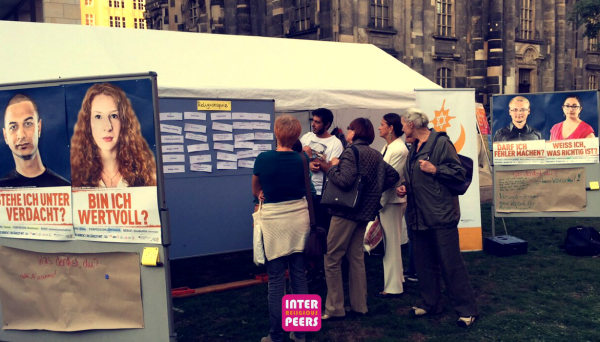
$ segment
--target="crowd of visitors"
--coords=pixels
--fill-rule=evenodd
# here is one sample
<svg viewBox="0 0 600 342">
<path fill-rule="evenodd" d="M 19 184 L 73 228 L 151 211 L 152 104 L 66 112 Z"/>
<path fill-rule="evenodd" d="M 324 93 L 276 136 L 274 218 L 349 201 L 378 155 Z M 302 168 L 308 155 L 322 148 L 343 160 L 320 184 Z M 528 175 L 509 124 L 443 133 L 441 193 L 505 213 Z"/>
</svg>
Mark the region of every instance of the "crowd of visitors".
<svg viewBox="0 0 600 342">
<path fill-rule="evenodd" d="M 348 315 L 366 315 L 368 311 L 366 274 L 364 260 L 363 241 L 368 223 L 377 219 L 383 228 L 385 239 L 384 288 L 374 295 L 381 298 L 399 297 L 404 291 L 404 278 L 418 281 L 422 301 L 410 310 L 415 317 L 438 314 L 442 311 L 441 290 L 442 278 L 458 319 L 457 324 L 463 327 L 472 326 L 479 314 L 467 270 L 460 253 L 458 231 L 460 212 L 458 197 L 451 194 L 444 183 L 464 181 L 466 174 L 455 149 L 444 134 L 434 143 L 437 132 L 428 128 L 429 120 L 419 109 L 409 109 L 401 115 L 390 113 L 383 116 L 378 131 L 387 144 L 380 153 L 370 147 L 375 138 L 375 130 L 369 118 L 358 118 L 349 123 L 345 137 L 347 147 L 335 136 L 328 133 L 335 119 L 330 110 L 322 108 L 313 111 L 312 131 L 300 138 L 301 123 L 291 115 L 282 115 L 276 119 L 274 127 L 277 150 L 260 153 L 255 162 L 252 183 L 253 194 L 262 204 L 262 230 L 268 277 L 268 303 L 270 323 L 269 335 L 262 338 L 261 342 L 284 341 L 284 332 L 281 325 L 281 305 L 285 284 L 285 269 L 289 269 L 292 293 L 308 294 L 304 249 L 310 230 L 310 225 L 304 178 L 306 172 L 310 175 L 316 224 L 327 229 L 327 250 L 323 260 L 307 264 L 314 273 L 323 268 L 327 287 L 327 296 L 323 304 L 322 321 L 341 319 Z M 361 182 L 359 200 L 353 208 L 322 205 L 324 185 L 330 183 L 346 191 Z M 342 278 L 342 262 L 344 255 L 348 261 L 349 307 L 344 307 L 344 288 Z M 408 232 L 410 259 L 407 272 L 403 272 L 401 249 Z M 305 341 L 304 333 L 292 332 L 289 337 L 293 341 Z M 310 162 L 307 168 L 303 162 L 303 152 Z"/>
</svg>

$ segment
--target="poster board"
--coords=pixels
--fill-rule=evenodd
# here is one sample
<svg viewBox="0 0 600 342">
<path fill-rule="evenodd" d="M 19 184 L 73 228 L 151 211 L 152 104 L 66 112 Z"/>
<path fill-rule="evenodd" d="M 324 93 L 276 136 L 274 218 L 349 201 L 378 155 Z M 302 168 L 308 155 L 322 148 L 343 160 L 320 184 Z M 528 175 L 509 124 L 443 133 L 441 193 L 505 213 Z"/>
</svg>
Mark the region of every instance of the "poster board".
<svg viewBox="0 0 600 342">
<path fill-rule="evenodd" d="M 72 331 L 64 328 L 52 329 L 42 325 L 35 325 L 10 329 L 3 320 L 4 312 L 0 311 L 0 322 L 4 329 L 0 331 L 0 341 L 98 341 L 115 340 L 140 341 L 157 340 L 174 341 L 171 306 L 169 266 L 166 262 L 164 267 L 142 267 L 139 262 L 144 247 L 149 245 L 158 248 L 161 260 L 169 260 L 168 246 L 170 238 L 162 172 L 158 170 L 152 175 L 153 183 L 141 184 L 126 177 L 125 171 L 120 178 L 127 179 L 130 186 L 122 190 L 106 189 L 122 196 L 129 193 L 127 189 L 150 188 L 151 198 L 149 203 L 126 206 L 122 201 L 115 205 L 133 212 L 148 205 L 148 210 L 155 212 L 154 224 L 158 226 L 150 235 L 157 240 L 140 238 L 148 227 L 141 227 L 134 221 L 105 224 L 100 227 L 95 227 L 96 237 L 78 235 L 71 224 L 70 228 L 73 232 L 72 236 L 61 235 L 59 239 L 45 235 L 53 229 L 37 216 L 15 221 L 3 216 L 0 223 L 4 232 L 18 232 L 0 237 L 0 246 L 18 249 L 28 255 L 41 255 L 53 252 L 55 266 L 66 264 L 79 256 L 83 259 L 106 257 L 107 263 L 111 263 L 120 255 L 128 255 L 129 266 L 140 270 L 136 290 L 141 292 L 140 302 L 143 316 L 143 327 L 120 329 L 111 325 L 109 330 L 85 323 Z M 21 175 L 19 166 L 22 161 L 33 161 L 41 159 L 45 170 L 52 169 L 53 183 L 58 177 L 70 183 L 77 179 L 71 171 L 74 140 L 73 128 L 79 120 L 78 113 L 86 93 L 97 84 L 110 84 L 121 89 L 126 100 L 112 102 L 121 104 L 130 103 L 136 120 L 122 119 L 121 126 L 123 134 L 130 132 L 128 122 L 139 122 L 140 132 L 153 154 L 156 162 L 160 166 L 161 154 L 156 152 L 160 146 L 154 128 L 158 122 L 158 101 L 155 73 L 113 76 L 82 79 L 69 79 L 17 84 L 0 85 L 0 102 L 6 119 L 3 123 L 6 143 L 0 150 L 1 179 L 0 185 L 3 192 L 20 193 L 23 200 L 31 190 L 48 189 L 54 198 L 63 198 L 65 193 L 51 189 L 65 187 L 65 183 L 47 185 L 43 182 L 34 185 L 10 184 L 2 182 L 8 179 L 13 182 L 14 178 L 4 177 L 7 167 Z M 25 134 L 26 138 L 10 135 L 6 128 L 6 121 L 18 127 L 10 129 L 17 132 L 31 127 L 36 134 L 30 135 Z M 12 104 L 36 105 L 30 117 L 20 115 Z M 135 146 L 130 140 L 122 140 L 124 135 L 115 136 L 111 139 L 105 139 L 106 143 L 117 140 L 116 146 Z M 77 208 L 68 189 L 70 210 L 65 209 L 65 217 L 77 215 Z M 70 305 L 85 311 L 77 302 L 61 302 L 62 307 L 68 315 Z M 31 99 L 13 103 L 9 102 L 18 93 L 25 93 Z M 79 189 L 99 191 L 99 187 L 80 185 Z M 26 181 L 40 182 L 40 177 L 27 177 Z M 0 211 L 10 210 L 7 202 L 2 203 Z M 51 280 L 52 272 L 41 276 L 45 280 Z M 119 107 L 116 113 L 124 113 L 128 107 Z M 77 169 L 77 174 L 86 174 L 82 169 Z M 101 208 L 105 213 L 115 208 Z M 121 114 L 115 114 L 114 119 L 121 119 Z M 108 291 L 120 291 L 109 286 Z M 30 157 L 18 156 L 22 152 Z M 101 148 L 97 139 L 95 147 Z M 23 281 L 32 279 L 30 274 Z M 38 101 L 46 95 L 46 101 Z M 136 283 L 135 278 L 127 284 Z M 27 202 L 21 205 L 29 208 Z M 133 265 L 133 258 L 139 260 Z"/>
<path fill-rule="evenodd" d="M 475 98 L 473 89 L 438 89 L 434 90 L 416 90 L 417 101 L 418 107 L 429 117 L 430 127 L 438 131 L 446 132 L 453 143 L 458 153 L 471 158 L 477 166 L 478 154 L 477 117 L 475 113 Z M 472 182 L 465 194 L 459 197 L 461 216 L 458 226 L 460 241 L 461 251 L 478 251 L 483 249 L 481 222 L 479 180 L 479 173 L 474 171 Z"/>
<path fill-rule="evenodd" d="M 170 205 L 172 235 L 171 258 L 180 258 L 250 249 L 252 248 L 252 215 L 254 205 L 251 184 L 254 156 L 265 149 L 275 149 L 276 145 L 273 132 L 274 116 L 274 100 L 205 99 L 201 98 L 160 98 L 161 124 L 170 126 L 160 134 L 163 138 L 174 139 L 181 137 L 180 142 L 163 145 L 163 156 L 165 175 L 166 197 Z M 219 159 L 224 154 L 230 156 L 240 156 L 236 162 Z M 177 162 L 165 162 L 171 156 L 180 156 Z M 232 163 L 225 169 L 218 168 L 220 162 Z M 190 124 L 196 125 L 192 129 L 202 130 L 203 132 L 186 131 Z M 210 167 L 211 172 L 197 171 L 203 166 Z M 164 149 L 171 146 L 180 152 L 168 152 Z M 261 145 L 259 150 L 253 150 L 250 144 Z M 200 144 L 200 150 L 189 149 Z M 204 158 L 202 162 L 195 163 L 196 158 Z M 226 148 L 229 150 L 215 149 L 215 144 L 220 148 Z M 241 161 L 249 164 L 240 166 Z M 246 135 L 255 134 L 253 138 Z M 206 139 L 201 141 L 195 139 Z"/>
<path fill-rule="evenodd" d="M 498 217 L 598 217 L 600 210 L 600 191 L 589 191 L 590 183 L 600 181 L 600 165 L 598 157 L 598 130 L 599 124 L 598 91 L 570 91 L 549 93 L 498 95 L 492 97 L 491 118 L 492 116 L 494 193 L 494 215 Z M 534 211 L 507 211 L 498 208 L 500 195 L 498 185 L 498 177 L 503 178 L 500 173 L 512 172 L 516 174 L 555 173 L 566 175 L 569 169 L 583 169 L 581 176 L 585 178 L 585 183 L 576 185 L 578 193 L 584 192 L 586 204 L 584 208 L 573 207 L 565 211 L 565 207 L 555 204 L 539 207 Z M 569 116 L 578 117 L 583 123 L 571 134 L 564 128 Z M 526 125 L 520 130 L 528 139 L 519 139 L 516 134 L 523 120 Z M 538 192 L 544 193 L 549 189 L 547 183 L 539 185 L 545 188 Z M 519 195 L 527 195 L 525 191 L 521 191 Z"/>
</svg>

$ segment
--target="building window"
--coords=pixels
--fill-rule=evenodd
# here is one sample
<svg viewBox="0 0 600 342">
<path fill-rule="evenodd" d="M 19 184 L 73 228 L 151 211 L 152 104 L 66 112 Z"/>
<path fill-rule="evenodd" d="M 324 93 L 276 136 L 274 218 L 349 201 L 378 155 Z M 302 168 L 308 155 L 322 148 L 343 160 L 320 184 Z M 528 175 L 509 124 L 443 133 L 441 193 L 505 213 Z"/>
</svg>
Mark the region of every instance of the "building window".
<svg viewBox="0 0 600 342">
<path fill-rule="evenodd" d="M 452 73 L 451 69 L 445 67 L 437 69 L 436 82 L 437 84 L 444 88 L 450 88 L 452 85 Z"/>
<path fill-rule="evenodd" d="M 199 2 L 195 0 L 191 0 L 191 4 L 189 8 L 189 16 L 190 20 L 192 23 L 196 23 L 200 9 L 200 7 Z"/>
<path fill-rule="evenodd" d="M 595 52 L 599 51 L 598 50 L 598 36 L 596 36 L 596 37 L 588 39 L 588 51 Z"/>
<path fill-rule="evenodd" d="M 145 6 L 144 1 L 146 0 L 133 0 L 133 9 L 144 10 Z M 171 7 L 173 7 L 172 5 Z"/>
<path fill-rule="evenodd" d="M 95 19 L 93 14 L 86 14 L 85 17 L 85 25 L 90 26 L 95 26 Z"/>
<path fill-rule="evenodd" d="M 145 20 L 143 19 L 139 19 L 139 28 L 141 29 L 145 29 Z"/>
<path fill-rule="evenodd" d="M 126 28 L 126 18 L 124 17 L 121 18 L 122 28 Z"/>
<path fill-rule="evenodd" d="M 93 6 L 93 0 L 85 0 L 85 5 L 88 6 Z"/>
<path fill-rule="evenodd" d="M 295 27 L 296 31 L 303 31 L 307 30 L 311 27 L 310 12 L 310 0 L 296 0 L 295 13 Z"/>
<path fill-rule="evenodd" d="M 588 89 L 590 90 L 594 90 L 598 89 L 597 78 L 597 76 L 595 75 L 590 75 L 588 79 Z"/>
<path fill-rule="evenodd" d="M 533 25 L 534 19 L 534 0 L 521 0 L 521 9 L 520 28 L 521 38 L 524 39 L 529 40 L 534 38 L 534 29 Z"/>
<path fill-rule="evenodd" d="M 116 27 L 120 28 L 121 26 L 121 17 L 117 16 L 114 17 L 115 21 L 115 26 L 113 27 Z"/>
<path fill-rule="evenodd" d="M 519 78 L 518 91 L 520 93 L 530 93 L 532 90 L 532 70 L 530 69 L 519 69 L 519 73 L 518 80 Z"/>
<path fill-rule="evenodd" d="M 108 1 L 108 6 L 111 7 L 113 7 L 113 1 L 111 0 Z"/>
<path fill-rule="evenodd" d="M 145 23 L 144 19 L 142 19 L 134 18 L 134 28 L 137 29 L 145 29 Z"/>
<path fill-rule="evenodd" d="M 110 16 L 110 27 L 114 27 L 114 17 L 112 16 Z"/>
<path fill-rule="evenodd" d="M 437 30 L 437 34 L 441 36 L 453 36 L 452 30 L 453 10 L 453 0 L 437 0 L 436 5 Z"/>
<path fill-rule="evenodd" d="M 372 27 L 379 28 L 388 29 L 390 25 L 389 16 L 389 0 L 371 0 L 370 9 L 370 26 Z"/>
</svg>

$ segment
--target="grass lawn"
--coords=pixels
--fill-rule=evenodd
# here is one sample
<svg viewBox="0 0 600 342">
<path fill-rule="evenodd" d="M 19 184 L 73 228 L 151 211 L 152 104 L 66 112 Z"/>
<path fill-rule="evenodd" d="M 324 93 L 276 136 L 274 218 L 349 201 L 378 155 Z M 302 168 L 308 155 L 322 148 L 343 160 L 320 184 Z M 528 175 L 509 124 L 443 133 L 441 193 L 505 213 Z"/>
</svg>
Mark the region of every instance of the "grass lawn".
<svg viewBox="0 0 600 342">
<path fill-rule="evenodd" d="M 410 307 L 419 303 L 418 287 L 417 283 L 405 283 L 405 296 L 392 299 L 380 299 L 372 296 L 383 283 L 383 267 L 381 258 L 366 257 L 369 314 L 365 317 L 350 318 L 340 321 L 323 323 L 321 331 L 307 334 L 308 341 L 535 341 L 600 341 L 600 260 L 596 258 L 570 256 L 559 248 L 565 238 L 567 228 L 575 225 L 598 226 L 598 219 L 505 218 L 509 234 L 529 242 L 528 254 L 508 257 L 498 257 L 482 252 L 463 253 L 481 312 L 480 320 L 473 326 L 467 329 L 458 328 L 455 324 L 456 317 L 446 297 L 446 309 L 441 315 L 413 319 L 408 314 Z M 262 284 L 241 289 L 173 300 L 175 327 L 179 342 L 192 341 L 258 341 L 268 333 L 267 284 Z M 172 261 L 172 287 L 187 286 L 193 288 L 253 278 L 254 274 L 266 273 L 265 268 L 253 265 L 251 251 Z M 483 237 L 491 236 L 490 205 L 482 205 Z M 326 282 L 309 283 L 309 292 L 326 297 Z M 503 234 L 501 219 L 496 219 L 497 234 Z"/>
</svg>

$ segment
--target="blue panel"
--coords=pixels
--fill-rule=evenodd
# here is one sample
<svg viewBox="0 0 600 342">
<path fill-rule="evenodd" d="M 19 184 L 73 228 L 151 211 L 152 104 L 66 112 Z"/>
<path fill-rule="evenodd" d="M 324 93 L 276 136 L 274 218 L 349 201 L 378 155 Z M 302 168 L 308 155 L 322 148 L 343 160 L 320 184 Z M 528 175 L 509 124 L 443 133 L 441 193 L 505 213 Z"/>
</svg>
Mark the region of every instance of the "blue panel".
<svg viewBox="0 0 600 342">
<path fill-rule="evenodd" d="M 208 136 L 209 151 L 187 153 L 187 146 L 203 142 L 184 139 L 185 152 L 175 154 L 185 154 L 185 173 L 165 173 L 166 200 L 170 213 L 172 244 L 170 248 L 171 258 L 179 258 L 233 251 L 252 248 L 252 227 L 253 197 L 251 189 L 252 169 L 242 168 L 235 170 L 217 170 L 217 152 L 214 148 L 213 134 L 228 132 L 212 131 L 212 122 L 209 115 L 217 111 L 197 110 L 197 101 L 210 99 L 188 99 L 160 98 L 159 103 L 160 113 L 207 112 L 207 121 L 192 120 L 172 121 L 160 121 L 165 124 L 182 127 L 187 123 L 207 125 L 206 133 L 197 133 Z M 271 115 L 270 130 L 242 130 L 234 129 L 232 134 L 253 133 L 273 133 L 274 107 L 274 100 L 232 100 L 218 99 L 218 101 L 232 101 L 232 112 L 257 113 L 265 113 Z M 211 154 L 212 173 L 190 171 L 189 155 L 204 155 Z M 220 123 L 231 124 L 235 121 L 246 122 L 259 122 L 243 120 L 219 120 Z M 254 141 L 255 143 L 270 144 L 275 148 L 275 140 L 270 141 Z M 163 165 L 174 165 L 183 163 L 166 163 Z M 223 141 L 223 143 L 234 144 L 234 141 Z M 235 149 L 234 153 L 246 149 Z M 171 153 L 163 153 L 163 158 Z"/>
</svg>

